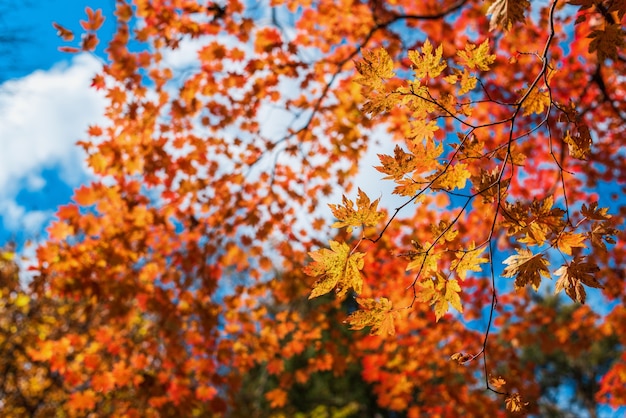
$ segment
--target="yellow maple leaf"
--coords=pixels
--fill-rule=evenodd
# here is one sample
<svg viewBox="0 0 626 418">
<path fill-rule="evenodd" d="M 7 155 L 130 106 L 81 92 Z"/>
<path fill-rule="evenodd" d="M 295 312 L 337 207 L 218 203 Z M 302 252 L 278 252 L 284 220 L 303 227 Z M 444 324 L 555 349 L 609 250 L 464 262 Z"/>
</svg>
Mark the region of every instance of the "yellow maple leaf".
<svg viewBox="0 0 626 418">
<path fill-rule="evenodd" d="M 444 241 L 450 242 L 454 240 L 458 234 L 458 230 L 454 229 L 450 226 L 450 222 L 442 220 L 437 224 L 431 224 L 431 230 L 434 236 L 437 237 L 441 236 Z"/>
<path fill-rule="evenodd" d="M 547 277 L 551 277 L 547 267 L 549 263 L 542 254 L 533 254 L 530 250 L 524 249 L 516 249 L 517 255 L 512 255 L 502 262 L 508 266 L 504 270 L 503 277 L 515 277 L 515 288 L 518 289 L 522 288 L 530 283 L 534 290 L 538 290 L 542 276 Z"/>
<path fill-rule="evenodd" d="M 421 85 L 419 80 L 415 81 L 407 81 L 408 86 L 400 86 L 393 92 L 400 96 L 400 97 L 397 103 L 406 107 L 413 112 L 414 116 L 424 118 L 439 108 L 437 104 L 434 103 L 430 100 L 426 100 L 430 94 L 427 86 Z"/>
<path fill-rule="evenodd" d="M 568 255 L 572 255 L 572 247 L 586 247 L 583 243 L 585 239 L 585 235 L 579 233 L 575 233 L 563 232 L 559 237 L 557 241 L 557 246 L 559 250 Z"/>
<path fill-rule="evenodd" d="M 381 212 L 377 211 L 378 199 L 371 203 L 367 195 L 359 188 L 358 191 L 358 197 L 356 203 L 357 207 L 355 211 L 352 201 L 343 196 L 343 206 L 332 204 L 328 204 L 331 210 L 338 221 L 333 223 L 332 227 L 337 228 L 341 228 L 345 226 L 348 232 L 352 231 L 353 227 L 372 226 L 376 225 L 385 215 Z"/>
<path fill-rule="evenodd" d="M 550 106 L 551 101 L 550 96 L 548 91 L 543 91 L 535 87 L 525 98 L 521 105 L 523 111 L 523 115 L 527 116 L 531 114 L 543 114 L 546 108 Z M 522 91 L 522 97 L 526 94 L 525 90 Z"/>
<path fill-rule="evenodd" d="M 456 252 L 457 258 L 451 262 L 451 270 L 455 270 L 461 280 L 465 280 L 468 272 L 470 271 L 479 272 L 483 270 L 479 265 L 489 261 L 488 259 L 480 256 L 484 250 L 484 248 L 479 249 L 475 249 L 475 244 L 473 240 L 465 251 L 460 251 Z"/>
<path fill-rule="evenodd" d="M 305 274 L 312 276 L 322 276 L 314 285 L 309 298 L 310 299 L 329 293 L 332 289 L 336 289 L 338 296 L 344 296 L 350 287 L 357 293 L 361 292 L 363 280 L 360 271 L 363 268 L 364 262 L 363 258 L 365 253 L 356 252 L 351 253 L 350 249 L 347 244 L 337 242 L 332 240 L 329 241 L 330 249 L 324 248 L 309 254 L 314 261 L 304 268 Z"/>
<path fill-rule="evenodd" d="M 432 141 L 435 132 L 440 129 L 436 121 L 432 120 L 431 121 L 427 121 L 423 119 L 417 119 L 411 122 L 411 130 L 409 136 L 411 138 L 420 141 Z"/>
<path fill-rule="evenodd" d="M 460 84 L 459 95 L 462 95 L 474 89 L 477 83 L 477 78 L 471 75 L 467 68 L 465 68 L 461 71 L 456 69 L 453 70 L 453 74 L 448 76 L 444 77 L 444 80 L 453 85 L 458 82 Z"/>
<path fill-rule="evenodd" d="M 415 50 L 408 51 L 408 57 L 414 65 L 415 80 L 419 80 L 427 76 L 431 78 L 439 76 L 443 70 L 447 67 L 447 63 L 442 60 L 443 49 L 441 45 L 435 49 L 428 39 L 426 39 L 421 49 L 422 53 Z"/>
<path fill-rule="evenodd" d="M 472 70 L 477 69 L 484 71 L 489 70 L 489 65 L 495 61 L 496 55 L 492 54 L 489 54 L 489 44 L 488 40 L 486 40 L 478 46 L 470 43 L 466 45 L 464 50 L 457 51 L 457 55 L 461 58 L 462 64 Z"/>
<path fill-rule="evenodd" d="M 434 310 L 437 321 L 447 313 L 450 305 L 458 311 L 463 312 L 460 296 L 458 294 L 461 290 L 457 280 L 453 279 L 447 280 L 439 273 L 435 278 L 426 280 L 420 283 L 420 291 L 418 295 L 418 300 L 429 303 L 434 306 Z"/>
<path fill-rule="evenodd" d="M 393 62 L 385 49 L 381 47 L 375 50 L 362 49 L 363 60 L 354 62 L 360 77 L 356 77 L 354 81 L 358 83 L 369 87 L 376 90 L 381 90 L 385 80 L 394 77 L 395 73 L 393 71 Z"/>
<path fill-rule="evenodd" d="M 463 313 L 463 310 L 460 297 L 459 292 L 461 292 L 461 287 L 456 279 L 451 279 L 444 281 L 445 285 L 445 289 L 444 298 L 451 306 L 459 312 Z"/>
<path fill-rule="evenodd" d="M 467 179 L 471 178 L 471 174 L 467 168 L 469 165 L 462 163 L 458 163 L 453 165 L 449 165 L 439 173 L 434 174 L 431 178 L 436 179 L 432 186 L 435 189 L 439 189 L 452 190 L 456 188 L 461 189 L 465 187 Z"/>
<path fill-rule="evenodd" d="M 422 246 L 416 243 L 414 243 L 416 250 L 409 253 L 408 255 L 411 260 L 407 266 L 405 271 L 409 271 L 418 268 L 421 275 L 427 275 L 430 273 L 437 271 L 437 262 L 441 257 L 441 253 L 433 253 L 423 250 L 423 248 L 430 248 L 431 244 L 427 242 Z"/>
<path fill-rule="evenodd" d="M 351 329 L 355 330 L 359 330 L 370 326 L 370 335 L 395 335 L 394 320 L 398 313 L 392 309 L 392 303 L 386 298 L 381 298 L 377 300 L 369 298 L 356 298 L 357 302 L 362 308 L 349 315 L 344 322 L 350 324 Z"/>
</svg>

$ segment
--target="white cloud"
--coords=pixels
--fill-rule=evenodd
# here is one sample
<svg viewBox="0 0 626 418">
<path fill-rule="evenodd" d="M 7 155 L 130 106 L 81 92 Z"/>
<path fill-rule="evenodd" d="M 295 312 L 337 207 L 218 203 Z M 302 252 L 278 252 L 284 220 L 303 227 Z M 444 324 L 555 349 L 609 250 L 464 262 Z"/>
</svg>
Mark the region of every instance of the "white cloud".
<svg viewBox="0 0 626 418">
<path fill-rule="evenodd" d="M 9 80 L 0 86 L 0 200 L 10 199 L 17 193 L 20 181 L 25 180 L 34 188 L 40 187 L 44 184 L 37 180 L 37 175 L 44 167 L 61 166 L 63 179 L 69 184 L 75 185 L 86 174 L 80 151 L 75 145 L 76 141 L 84 137 L 88 124 L 96 122 L 102 117 L 104 105 L 104 96 L 90 87 L 91 79 L 101 66 L 97 59 L 87 54 L 74 56 L 70 64 L 58 64 L 48 71 L 37 71 L 19 79 Z"/>
</svg>

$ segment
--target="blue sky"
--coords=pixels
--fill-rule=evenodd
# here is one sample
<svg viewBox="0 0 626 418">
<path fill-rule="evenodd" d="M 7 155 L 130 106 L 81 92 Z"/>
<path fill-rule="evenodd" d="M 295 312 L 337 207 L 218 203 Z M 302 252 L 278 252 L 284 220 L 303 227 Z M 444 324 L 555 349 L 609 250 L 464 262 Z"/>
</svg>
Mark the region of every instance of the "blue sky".
<svg viewBox="0 0 626 418">
<path fill-rule="evenodd" d="M 114 0 L 26 0 L 17 7 L 3 6 L 1 2 L 0 33 L 20 38 L 17 42 L 1 45 L 0 66 L 0 246 L 8 240 L 16 240 L 19 244 L 25 240 L 43 238 L 46 223 L 52 218 L 56 207 L 69 201 L 73 188 L 89 179 L 80 150 L 73 145 L 83 137 L 87 126 L 100 120 L 105 98 L 89 87 L 91 79 L 100 67 L 100 58 L 87 54 L 71 55 L 57 50 L 63 43 L 52 26 L 54 21 L 80 34 L 79 20 L 85 18 L 85 7 L 101 8 L 106 16 L 112 16 Z M 114 22 L 110 17 L 98 34 L 103 38 L 96 55 L 102 55 L 105 42 L 113 34 Z"/>
</svg>

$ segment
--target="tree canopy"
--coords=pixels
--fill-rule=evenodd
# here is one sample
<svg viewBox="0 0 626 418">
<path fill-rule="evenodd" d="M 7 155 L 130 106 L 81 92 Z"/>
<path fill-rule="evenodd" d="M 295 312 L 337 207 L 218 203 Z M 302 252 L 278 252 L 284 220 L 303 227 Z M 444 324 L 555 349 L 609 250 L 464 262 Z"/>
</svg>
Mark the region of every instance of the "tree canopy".
<svg viewBox="0 0 626 418">
<path fill-rule="evenodd" d="M 499 416 L 549 413 L 562 407 L 560 387 L 574 388 L 574 404 L 594 416 L 600 406 L 617 409 L 626 405 L 626 254 L 624 245 L 626 128 L 624 29 L 625 2 L 616 0 L 489 1 L 334 0 L 206 3 L 189 0 L 117 0 L 114 17 L 88 7 L 80 36 L 54 23 L 68 53 L 94 52 L 104 18 L 116 20 L 116 32 L 106 46 L 105 63 L 91 85 L 106 94 L 105 124 L 92 124 L 80 142 L 94 181 L 75 190 L 73 202 L 59 208 L 46 240 L 38 246 L 33 282 L 19 283 L 12 259 L 14 250 L 3 251 L 1 343 L 3 380 L 1 408 L 15 416 L 152 416 L 366 416 L 389 413 L 410 416 Z"/>
</svg>

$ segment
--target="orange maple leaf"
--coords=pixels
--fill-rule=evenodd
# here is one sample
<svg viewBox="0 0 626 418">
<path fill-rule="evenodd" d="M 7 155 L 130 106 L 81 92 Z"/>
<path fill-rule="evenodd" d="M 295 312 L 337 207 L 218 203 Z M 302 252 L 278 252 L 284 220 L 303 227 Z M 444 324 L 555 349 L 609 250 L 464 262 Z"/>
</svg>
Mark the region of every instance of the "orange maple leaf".
<svg viewBox="0 0 626 418">
<path fill-rule="evenodd" d="M 60 37 L 65 41 L 72 41 L 74 37 L 74 35 L 72 31 L 67 29 L 64 27 L 55 22 L 52 23 L 52 24 L 54 28 L 58 31 L 56 35 Z"/>
<path fill-rule="evenodd" d="M 283 406 L 287 403 L 288 396 L 287 392 L 280 388 L 277 388 L 270 391 L 265 394 L 266 399 L 270 402 L 270 406 L 273 408 L 279 408 Z"/>
<path fill-rule="evenodd" d="M 88 389 L 82 392 L 77 392 L 70 395 L 70 400 L 67 402 L 70 408 L 76 411 L 82 411 L 91 410 L 95 407 L 97 400 L 97 395 L 92 389 Z"/>
</svg>

